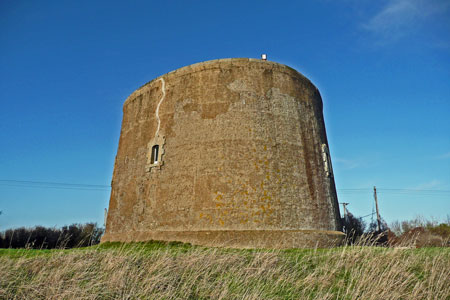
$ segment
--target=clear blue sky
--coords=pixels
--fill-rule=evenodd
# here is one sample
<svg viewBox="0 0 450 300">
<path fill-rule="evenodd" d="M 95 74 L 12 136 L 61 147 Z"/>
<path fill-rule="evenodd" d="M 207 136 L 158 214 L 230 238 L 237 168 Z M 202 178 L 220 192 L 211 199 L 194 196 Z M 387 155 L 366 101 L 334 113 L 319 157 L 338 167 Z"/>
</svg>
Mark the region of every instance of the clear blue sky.
<svg viewBox="0 0 450 300">
<path fill-rule="evenodd" d="M 106 186 L 110 184 L 120 131 L 123 101 L 138 87 L 158 76 L 186 65 L 217 58 L 246 57 L 258 58 L 264 52 L 270 60 L 289 65 L 310 78 L 322 93 L 324 111 L 339 200 L 350 203 L 349 208 L 357 217 L 371 213 L 373 204 L 372 187 L 378 186 L 381 214 L 388 221 L 408 219 L 418 215 L 443 219 L 450 213 L 450 2 L 446 0 L 371 0 L 264 1 L 13 1 L 0 1 L 0 211 L 0 229 L 41 224 L 47 226 L 93 221 L 103 224 L 103 211 L 109 201 L 109 189 L 104 187 L 53 185 L 11 182 L 6 180 L 56 182 Z"/>
</svg>

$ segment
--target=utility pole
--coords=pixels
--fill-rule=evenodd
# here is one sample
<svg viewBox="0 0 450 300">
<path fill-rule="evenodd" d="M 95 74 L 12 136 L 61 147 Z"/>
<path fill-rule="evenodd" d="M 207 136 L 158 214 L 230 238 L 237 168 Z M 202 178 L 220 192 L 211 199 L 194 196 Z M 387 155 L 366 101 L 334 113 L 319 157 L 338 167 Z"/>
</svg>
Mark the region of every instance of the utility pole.
<svg viewBox="0 0 450 300">
<path fill-rule="evenodd" d="M 343 209 L 344 219 L 348 218 L 347 217 L 347 210 L 346 206 L 350 204 L 348 203 L 340 203 L 343 205 Z"/>
<path fill-rule="evenodd" d="M 376 209 L 377 219 L 378 227 L 378 231 L 381 232 L 381 220 L 379 212 L 377 197 L 376 185 L 375 187 L 374 185 L 374 197 Z"/>
<path fill-rule="evenodd" d="M 344 220 L 343 228 L 344 232 L 348 233 L 348 227 L 347 229 L 348 221 L 348 214 L 346 206 L 350 203 L 346 203 L 342 202 L 339 204 L 342 204 L 343 208 Z"/>
</svg>

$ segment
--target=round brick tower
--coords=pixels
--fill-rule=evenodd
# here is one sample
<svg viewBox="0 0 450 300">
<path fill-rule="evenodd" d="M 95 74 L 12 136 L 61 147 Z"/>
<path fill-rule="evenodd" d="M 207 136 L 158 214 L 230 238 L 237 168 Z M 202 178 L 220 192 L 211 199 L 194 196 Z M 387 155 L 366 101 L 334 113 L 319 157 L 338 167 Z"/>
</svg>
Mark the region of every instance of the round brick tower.
<svg viewBox="0 0 450 300">
<path fill-rule="evenodd" d="M 155 240 L 178 241 L 210 246 L 269 248 L 318 247 L 337 245 L 343 238 L 338 205 L 322 111 L 322 101 L 318 90 L 309 80 L 295 70 L 284 65 L 263 60 L 246 58 L 214 60 L 187 66 L 154 79 L 131 94 L 125 102 L 123 110 L 123 119 L 118 151 L 115 162 L 106 231 L 102 241 L 136 241 Z"/>
</svg>

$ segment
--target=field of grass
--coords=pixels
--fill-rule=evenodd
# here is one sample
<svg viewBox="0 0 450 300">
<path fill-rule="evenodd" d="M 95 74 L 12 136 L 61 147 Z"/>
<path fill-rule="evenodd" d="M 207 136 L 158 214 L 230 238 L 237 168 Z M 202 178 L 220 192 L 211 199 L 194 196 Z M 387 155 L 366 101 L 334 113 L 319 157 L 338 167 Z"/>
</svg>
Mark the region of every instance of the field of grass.
<svg viewBox="0 0 450 300">
<path fill-rule="evenodd" d="M 0 249 L 0 299 L 450 299 L 450 248 L 397 249 L 393 248 L 350 246 L 331 249 L 243 250 L 197 247 L 184 244 L 151 242 L 130 244 L 109 243 L 87 248 L 67 250 L 38 250 Z"/>
</svg>

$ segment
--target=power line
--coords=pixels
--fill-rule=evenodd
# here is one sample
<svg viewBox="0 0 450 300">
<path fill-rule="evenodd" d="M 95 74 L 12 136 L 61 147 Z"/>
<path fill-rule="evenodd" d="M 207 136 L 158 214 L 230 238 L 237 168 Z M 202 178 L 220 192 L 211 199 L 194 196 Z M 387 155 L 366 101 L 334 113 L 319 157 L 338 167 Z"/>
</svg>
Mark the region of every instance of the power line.
<svg viewBox="0 0 450 300">
<path fill-rule="evenodd" d="M 414 192 L 439 192 L 450 193 L 450 190 L 436 190 L 418 189 L 404 189 L 386 188 L 379 188 L 376 190 L 381 191 L 397 191 Z"/>
<path fill-rule="evenodd" d="M 72 186 L 76 186 L 95 187 L 111 187 L 108 185 L 103 185 L 91 184 L 71 183 L 54 182 L 38 181 L 33 181 L 13 180 L 4 180 L 0 179 L 0 183 L 5 182 L 19 183 L 30 184 L 48 184 L 57 185 Z"/>
<path fill-rule="evenodd" d="M 35 188 L 63 189 L 76 190 L 108 190 L 112 187 L 109 185 L 74 183 L 60 182 L 38 181 L 22 180 L 0 179 L 0 186 L 28 187 Z M 387 193 L 394 195 L 420 194 L 422 196 L 445 196 L 450 193 L 450 190 L 441 190 L 419 189 L 395 188 L 377 188 L 378 193 Z M 365 193 L 372 192 L 372 188 L 348 188 L 336 189 L 340 193 Z"/>
<path fill-rule="evenodd" d="M 110 188 L 110 185 L 91 184 L 77 183 L 58 182 L 40 181 L 13 180 L 7 179 L 0 179 L 0 183 L 12 183 L 35 184 L 48 184 L 57 185 L 72 186 L 95 187 Z M 423 192 L 445 192 L 450 193 L 450 190 L 442 190 L 418 189 L 396 188 L 377 188 L 377 191 L 400 191 Z M 341 188 L 337 191 L 372 191 L 372 188 L 369 187 L 365 188 Z"/>
<path fill-rule="evenodd" d="M 16 187 L 35 188 L 54 189 L 77 190 L 85 190 L 104 191 L 109 190 L 111 186 L 103 185 L 91 184 L 71 183 L 55 182 L 35 181 L 13 180 L 0 180 L 0 186 L 9 186 Z"/>
<path fill-rule="evenodd" d="M 374 212 L 373 212 L 369 214 L 361 217 L 359 218 L 363 218 L 367 217 L 372 216 L 376 213 Z"/>
<path fill-rule="evenodd" d="M 386 194 L 386 193 L 391 194 L 431 194 L 438 195 L 436 194 L 445 195 L 450 194 L 450 190 L 439 190 L 411 189 L 403 189 L 397 188 L 399 189 L 387 188 L 377 188 L 377 191 Z M 340 193 L 366 193 L 371 192 L 371 189 L 338 189 L 336 190 Z"/>
<path fill-rule="evenodd" d="M 110 189 L 104 188 L 83 188 L 71 187 L 51 186 L 41 186 L 37 185 L 33 186 L 33 185 L 28 186 L 22 185 L 16 184 L 18 185 L 10 184 L 4 184 L 0 183 L 0 186 L 22 187 L 25 188 L 33 188 L 50 189 L 54 189 L 73 190 L 77 190 L 96 191 L 107 191 Z"/>
</svg>

